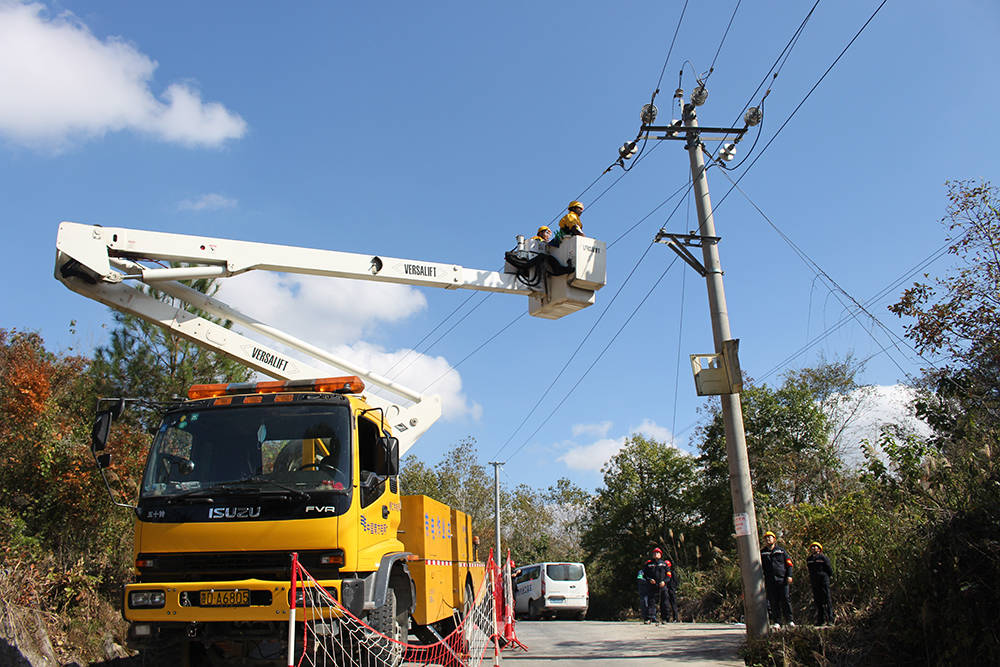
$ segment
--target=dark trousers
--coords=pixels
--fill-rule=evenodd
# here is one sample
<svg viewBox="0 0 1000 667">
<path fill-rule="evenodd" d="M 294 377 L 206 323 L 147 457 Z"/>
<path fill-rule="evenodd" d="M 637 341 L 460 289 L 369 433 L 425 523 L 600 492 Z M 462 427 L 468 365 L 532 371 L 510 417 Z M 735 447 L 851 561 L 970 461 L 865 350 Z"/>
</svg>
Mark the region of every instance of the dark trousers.
<svg viewBox="0 0 1000 667">
<path fill-rule="evenodd" d="M 640 614 L 643 620 L 649 620 L 648 610 L 649 604 L 649 599 L 651 588 L 645 580 L 638 580 L 638 590 L 640 606 Z"/>
<path fill-rule="evenodd" d="M 657 611 L 661 604 L 661 589 L 658 585 L 648 584 L 646 612 L 645 620 L 656 621 L 657 619 Z"/>
<path fill-rule="evenodd" d="M 661 589 L 662 594 L 661 605 L 661 617 L 664 621 L 668 620 L 679 621 L 676 600 L 676 593 L 675 589 L 668 585 L 663 589 Z"/>
<path fill-rule="evenodd" d="M 782 623 L 782 616 L 786 622 L 792 622 L 792 613 L 789 596 L 789 585 L 785 582 L 768 581 L 766 584 L 766 589 L 768 601 L 768 609 L 770 618 L 773 623 Z"/>
<path fill-rule="evenodd" d="M 829 584 L 825 582 L 821 582 L 818 584 L 813 584 L 812 588 L 814 603 L 817 613 L 817 625 L 823 625 L 829 623 L 833 623 L 832 603 L 830 595 Z"/>
</svg>

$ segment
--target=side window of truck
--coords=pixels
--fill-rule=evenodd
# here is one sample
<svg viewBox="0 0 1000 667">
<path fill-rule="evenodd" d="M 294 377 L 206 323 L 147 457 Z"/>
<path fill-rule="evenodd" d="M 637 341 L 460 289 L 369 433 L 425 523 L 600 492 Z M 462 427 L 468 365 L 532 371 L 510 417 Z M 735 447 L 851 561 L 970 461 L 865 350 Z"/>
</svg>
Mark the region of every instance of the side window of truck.
<svg viewBox="0 0 1000 667">
<path fill-rule="evenodd" d="M 378 424 L 361 415 L 358 419 L 358 437 L 359 465 L 361 481 L 361 507 L 367 507 L 380 498 L 385 491 L 387 481 L 385 452 L 378 444 Z M 380 478 L 375 484 L 365 485 L 366 479 L 370 477 L 371 472 Z"/>
</svg>

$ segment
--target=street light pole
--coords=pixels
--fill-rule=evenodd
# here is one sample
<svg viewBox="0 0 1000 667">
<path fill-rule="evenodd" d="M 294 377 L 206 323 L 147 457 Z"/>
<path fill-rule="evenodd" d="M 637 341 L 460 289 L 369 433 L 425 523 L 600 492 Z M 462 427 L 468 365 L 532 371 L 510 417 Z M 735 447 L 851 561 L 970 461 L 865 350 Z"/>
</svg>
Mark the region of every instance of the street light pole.
<svg viewBox="0 0 1000 667">
<path fill-rule="evenodd" d="M 720 395 L 725 434 L 736 538 L 742 578 L 745 616 L 748 634 L 753 637 L 762 637 L 768 630 L 766 600 L 757 532 L 756 519 L 740 398 L 738 392 Z M 699 223 L 699 234 L 704 240 L 702 245 L 705 276 L 707 285 L 715 352 L 722 355 L 724 349 L 723 342 L 731 339 L 731 335 L 716 234 L 696 113 L 694 104 L 685 104 L 683 110 L 690 164 Z"/>
<path fill-rule="evenodd" d="M 499 473 L 500 467 L 504 463 L 499 461 L 489 462 L 490 465 L 494 466 L 494 475 L 495 515 L 494 520 L 495 535 L 494 562 L 498 564 L 502 561 L 500 551 L 501 546 L 500 537 L 500 496 Z"/>
</svg>

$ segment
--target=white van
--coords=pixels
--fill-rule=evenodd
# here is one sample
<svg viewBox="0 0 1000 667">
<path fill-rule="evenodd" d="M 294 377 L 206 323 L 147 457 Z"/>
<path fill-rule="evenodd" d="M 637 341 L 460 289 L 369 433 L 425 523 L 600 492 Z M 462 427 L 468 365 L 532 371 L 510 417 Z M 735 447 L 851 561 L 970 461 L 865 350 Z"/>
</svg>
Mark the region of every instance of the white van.
<svg viewBox="0 0 1000 667">
<path fill-rule="evenodd" d="M 545 615 L 569 617 L 583 620 L 587 613 L 589 602 L 589 592 L 585 569 L 582 563 L 551 562 L 527 565 L 520 567 L 520 573 L 515 579 L 515 613 L 526 614 L 529 619 L 537 619 Z"/>
</svg>

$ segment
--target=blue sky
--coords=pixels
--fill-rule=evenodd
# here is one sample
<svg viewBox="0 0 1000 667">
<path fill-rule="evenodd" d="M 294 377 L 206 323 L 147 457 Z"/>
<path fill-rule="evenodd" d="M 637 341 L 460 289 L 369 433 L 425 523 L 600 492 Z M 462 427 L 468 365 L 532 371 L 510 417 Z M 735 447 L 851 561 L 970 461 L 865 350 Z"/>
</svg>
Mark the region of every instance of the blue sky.
<svg viewBox="0 0 1000 667">
<path fill-rule="evenodd" d="M 634 226 L 608 253 L 609 280 L 596 306 L 556 322 L 523 317 L 432 388 L 445 396 L 445 416 L 412 451 L 431 462 L 466 434 L 477 438 L 483 459 L 507 459 L 506 481 L 544 486 L 564 475 L 591 489 L 600 482 L 598 467 L 631 430 L 685 442 L 700 415 L 686 355 L 712 351 L 704 283 L 677 261 L 596 365 L 597 356 L 674 258 L 668 247 L 654 246 L 621 288 L 661 224 L 674 233 L 696 228 L 693 206 L 668 204 L 642 220 L 688 178 L 687 158 L 679 143 L 665 142 L 602 196 L 622 172 L 613 170 L 585 192 L 637 130 L 639 111 L 656 86 L 684 2 L 326 3 L 67 2 L 29 5 L 0 0 L 0 215 L 5 233 L 1 327 L 39 330 L 52 347 L 90 352 L 107 339 L 107 309 L 71 293 L 51 277 L 55 234 L 61 220 L 450 262 L 496 270 L 515 238 L 555 219 L 571 198 L 584 200 L 584 231 L 610 243 Z M 778 228 L 847 292 L 862 302 L 891 286 L 942 247 L 946 179 L 993 177 L 997 163 L 996 117 L 1000 5 L 986 0 L 888 2 L 740 183 Z M 751 205 L 714 168 L 710 173 L 733 335 L 741 339 L 742 368 L 753 377 L 779 383 L 781 371 L 852 353 L 869 361 L 861 380 L 890 388 L 926 364 L 860 314 L 799 356 L 787 358 L 849 312 Z M 420 390 L 528 308 L 523 297 L 457 292 L 276 276 L 230 280 L 221 293 L 231 302 L 310 341 L 388 369 L 458 306 L 474 311 L 425 354 L 408 356 L 400 380 Z M 699 114 L 703 125 L 732 124 L 812 4 L 761 0 L 741 4 L 708 83 L 709 99 Z M 772 86 L 753 159 L 878 5 L 873 0 L 823 1 Z M 690 2 L 661 83 L 660 120 L 669 120 L 671 95 L 684 61 L 683 89 L 711 64 L 736 1 Z M 903 287 L 895 287 L 868 310 L 898 334 L 901 324 L 886 311 Z M 553 390 L 543 392 L 609 303 L 609 309 Z M 933 273 L 948 269 L 947 256 L 925 268 Z M 512 438 L 512 431 L 536 404 L 538 409 Z"/>
</svg>

